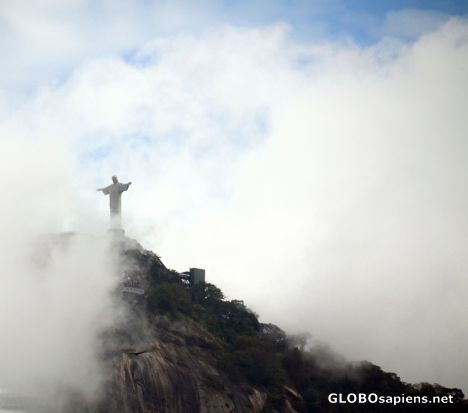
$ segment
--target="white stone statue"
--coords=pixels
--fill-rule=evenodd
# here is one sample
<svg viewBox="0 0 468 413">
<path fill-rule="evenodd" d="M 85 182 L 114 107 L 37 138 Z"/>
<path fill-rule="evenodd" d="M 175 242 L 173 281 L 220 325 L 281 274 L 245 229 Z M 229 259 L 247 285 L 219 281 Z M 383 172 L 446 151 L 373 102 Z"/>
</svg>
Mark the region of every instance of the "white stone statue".
<svg viewBox="0 0 468 413">
<path fill-rule="evenodd" d="M 117 176 L 113 175 L 112 178 L 113 184 L 103 188 L 98 188 L 97 191 L 102 191 L 105 195 L 109 195 L 110 205 L 111 228 L 121 228 L 121 196 L 122 192 L 127 191 L 132 182 L 129 182 L 125 184 L 119 182 Z"/>
</svg>

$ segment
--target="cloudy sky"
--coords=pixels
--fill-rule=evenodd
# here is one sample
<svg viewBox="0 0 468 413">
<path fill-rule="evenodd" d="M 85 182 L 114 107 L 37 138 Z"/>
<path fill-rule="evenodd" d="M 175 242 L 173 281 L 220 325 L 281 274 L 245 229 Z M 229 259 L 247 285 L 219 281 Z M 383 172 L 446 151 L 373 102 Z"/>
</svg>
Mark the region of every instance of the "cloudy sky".
<svg viewBox="0 0 468 413">
<path fill-rule="evenodd" d="M 183 271 L 192 266 L 207 269 L 207 279 L 222 288 L 229 297 L 243 299 L 266 322 L 274 322 L 291 332 L 309 331 L 314 339 L 325 343 L 352 360 L 368 359 L 408 381 L 428 381 L 468 388 L 468 332 L 466 325 L 468 294 L 468 154 L 466 100 L 468 92 L 468 4 L 464 1 L 321 1 L 275 1 L 22 0 L 0 3 L 0 170 L 3 176 L 2 243 L 21 242 L 21 233 L 64 231 L 104 231 L 107 224 L 107 200 L 94 190 L 109 183 L 111 174 L 134 183 L 123 199 L 126 233 L 159 254 L 168 267 Z"/>
</svg>

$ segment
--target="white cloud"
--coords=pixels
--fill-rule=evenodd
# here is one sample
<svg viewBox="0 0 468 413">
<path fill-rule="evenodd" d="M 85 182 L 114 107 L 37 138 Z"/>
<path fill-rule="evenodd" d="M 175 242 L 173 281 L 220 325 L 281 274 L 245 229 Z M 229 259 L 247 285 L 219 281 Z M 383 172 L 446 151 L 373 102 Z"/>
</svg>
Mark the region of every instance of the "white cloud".
<svg viewBox="0 0 468 413">
<path fill-rule="evenodd" d="M 107 218 L 105 199 L 93 192 L 116 172 L 123 181 L 131 180 L 135 183 L 123 197 L 126 229 L 162 256 L 168 266 L 183 270 L 190 266 L 206 267 L 208 279 L 223 288 L 231 297 L 244 299 L 267 321 L 273 321 L 292 330 L 308 330 L 351 358 L 366 358 L 400 374 L 407 380 L 427 380 L 468 387 L 464 351 L 468 338 L 465 332 L 463 304 L 466 300 L 467 239 L 466 144 L 467 120 L 465 110 L 468 23 L 455 19 L 408 46 L 385 42 L 364 49 L 352 44 L 300 44 L 290 39 L 284 26 L 259 29 L 221 28 L 198 35 L 161 38 L 144 46 L 131 63 L 115 58 L 95 59 L 78 67 L 62 86 L 45 88 L 30 101 L 11 107 L 7 98 L 4 104 L 9 114 L 0 124 L 0 134 L 49 136 L 63 143 L 77 158 L 77 185 L 81 188 L 82 204 L 99 203 L 101 221 Z"/>
<path fill-rule="evenodd" d="M 50 0 L 22 0 L 14 2 L 0 2 L 0 53 L 2 57 L 2 64 L 0 68 L 0 89 L 16 92 L 20 91 L 28 93 L 45 84 L 59 84 L 70 72 L 76 66 L 98 57 L 105 56 L 109 57 L 130 53 L 146 42 L 160 35 L 182 31 L 190 32 L 200 30 L 222 16 L 221 3 L 216 0 L 202 0 L 191 2 L 177 2 L 165 0 L 156 1 L 104 0 L 95 1 L 83 0 L 60 1 Z"/>
</svg>

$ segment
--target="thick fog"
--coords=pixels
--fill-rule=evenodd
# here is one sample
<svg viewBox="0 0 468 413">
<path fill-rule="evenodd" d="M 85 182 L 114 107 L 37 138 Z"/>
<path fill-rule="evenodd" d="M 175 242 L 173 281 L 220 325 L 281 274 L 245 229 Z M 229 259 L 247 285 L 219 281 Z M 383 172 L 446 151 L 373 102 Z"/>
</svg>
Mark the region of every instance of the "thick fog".
<svg viewBox="0 0 468 413">
<path fill-rule="evenodd" d="M 26 140 L 1 166 L 3 174 L 2 233 L 2 284 L 2 355 L 12 349 L 18 357 L 0 356 L 1 374 L 9 369 L 29 377 L 62 377 L 65 370 L 82 366 L 70 380 L 86 376 L 99 322 L 108 322 L 106 292 L 112 283 L 101 255 L 106 246 L 76 245 L 77 253 L 58 255 L 47 275 L 29 268 L 26 260 L 34 237 L 61 225 L 73 229 L 99 227 L 107 212 L 105 199 L 94 190 L 110 182 L 111 174 L 134 183 L 122 202 L 126 232 L 157 252 L 168 267 L 183 271 L 191 266 L 207 269 L 207 280 L 220 286 L 230 298 L 244 299 L 266 322 L 273 322 L 292 332 L 306 331 L 352 360 L 366 359 L 400 375 L 407 381 L 428 381 L 468 388 L 468 371 L 466 318 L 468 253 L 467 130 L 466 106 L 468 58 L 468 23 L 454 18 L 408 43 L 387 36 L 374 46 L 360 46 L 349 40 L 322 42 L 298 40 L 282 25 L 253 29 L 230 26 L 213 28 L 196 35 L 163 36 L 123 58 L 109 57 L 82 62 L 61 84 L 41 88 L 23 99 L 4 96 L 0 134 Z M 53 136 L 60 151 L 40 143 Z M 22 360 L 26 370 L 11 367 L 14 360 Z M 71 300 L 61 300 L 66 292 L 73 292 Z"/>
<path fill-rule="evenodd" d="M 91 225 L 86 218 L 86 208 L 79 203 L 73 175 L 73 160 L 59 142 L 51 140 L 9 139 L 5 137 L 0 144 L 0 171 L 2 178 L 2 201 L 0 205 L 0 283 L 0 389 L 40 398 L 40 403 L 57 402 L 70 390 L 91 398 L 98 392 L 101 379 L 101 365 L 98 361 L 99 345 L 99 334 L 117 321 L 121 312 L 114 304 L 112 293 L 117 281 L 117 274 L 109 240 L 106 231 L 98 225 Z M 76 231 L 76 236 L 63 232 L 71 230 Z"/>
</svg>

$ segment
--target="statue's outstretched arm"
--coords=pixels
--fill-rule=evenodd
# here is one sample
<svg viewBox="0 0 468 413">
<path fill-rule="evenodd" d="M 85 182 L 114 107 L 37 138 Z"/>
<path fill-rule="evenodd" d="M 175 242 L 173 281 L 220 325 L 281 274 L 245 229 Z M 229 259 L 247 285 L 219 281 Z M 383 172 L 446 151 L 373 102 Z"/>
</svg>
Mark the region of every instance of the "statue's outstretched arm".
<svg viewBox="0 0 468 413">
<path fill-rule="evenodd" d="M 120 188 L 120 192 L 122 192 L 127 191 L 129 187 L 132 183 L 133 182 L 129 182 L 125 184 L 121 184 Z"/>
<path fill-rule="evenodd" d="M 97 191 L 100 191 L 104 193 L 102 194 L 108 195 L 110 192 L 111 187 L 112 189 L 112 185 L 109 186 L 101 188 L 98 188 Z"/>
</svg>

